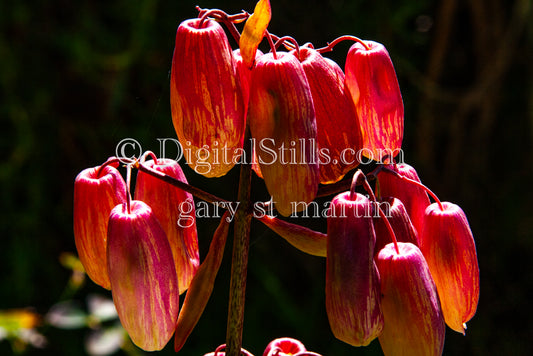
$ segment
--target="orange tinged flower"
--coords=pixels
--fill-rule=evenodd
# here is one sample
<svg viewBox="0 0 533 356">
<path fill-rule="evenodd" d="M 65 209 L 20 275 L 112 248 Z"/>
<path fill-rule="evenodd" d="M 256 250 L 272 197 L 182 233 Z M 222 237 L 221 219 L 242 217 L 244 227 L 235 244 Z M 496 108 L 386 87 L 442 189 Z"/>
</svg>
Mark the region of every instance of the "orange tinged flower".
<svg viewBox="0 0 533 356">
<path fill-rule="evenodd" d="M 354 102 L 361 126 L 363 138 L 363 155 L 371 159 L 382 162 L 385 156 L 393 157 L 398 154 L 403 140 L 404 110 L 400 89 L 394 68 L 388 52 L 382 44 L 371 41 L 364 41 L 364 44 L 357 42 L 350 48 L 347 55 L 345 68 L 346 76 L 346 86 Z"/>
<path fill-rule="evenodd" d="M 137 176 L 135 190 L 135 199 L 148 203 L 164 230 L 169 241 L 173 256 L 178 277 L 180 294 L 184 292 L 188 287 L 199 266 L 199 254 L 194 202 L 192 195 L 184 191 L 146 173 L 139 171 Z M 154 169 L 183 182 L 187 184 L 187 179 L 178 163 L 174 160 L 168 159 L 158 159 L 157 164 L 152 160 L 145 162 L 146 167 Z"/>
<path fill-rule="evenodd" d="M 354 156 L 345 157 L 343 152 L 348 148 L 356 152 L 362 147 L 361 129 L 352 99 L 345 89 L 345 76 L 341 68 L 333 61 L 324 57 L 314 49 L 308 48 L 301 48 L 299 52 L 291 51 L 295 56 L 299 57 L 306 74 L 312 94 L 317 124 L 317 145 L 320 153 L 328 156 L 322 157 L 324 164 L 320 164 L 320 184 L 333 183 L 343 178 L 346 173 L 357 166 L 359 162 Z"/>
<path fill-rule="evenodd" d="M 426 210 L 423 234 L 420 234 L 420 248 L 427 261 L 438 290 L 446 323 L 451 329 L 464 334 L 467 322 L 475 315 L 479 298 L 479 270 L 475 242 L 465 214 L 459 206 L 448 202 L 442 202 L 444 210 L 440 209 L 438 203 L 431 204 Z"/>
<path fill-rule="evenodd" d="M 385 326 L 383 332 L 378 338 L 385 356 L 437 356 L 442 354 L 445 336 L 445 326 L 438 294 L 428 266 L 419 248 L 412 244 L 398 242 L 398 254 L 393 243 L 388 244 L 382 249 L 377 257 L 376 262 L 381 278 L 381 306 L 383 311 Z"/>
<path fill-rule="evenodd" d="M 349 191 L 338 195 L 331 201 L 329 216 L 327 222 L 327 236 L 326 303 L 326 309 L 332 331 L 337 338 L 354 346 L 366 346 L 374 339 L 380 335 L 383 329 L 383 316 L 380 305 L 380 295 L 379 274 L 373 259 L 374 255 L 375 234 L 372 219 L 372 206 L 369 199 L 357 192 L 352 197 Z"/>
<path fill-rule="evenodd" d="M 187 162 L 196 172 L 208 177 L 218 177 L 226 174 L 234 165 L 242 146 L 245 128 L 243 100 L 231 48 L 225 33 L 221 26 L 215 21 L 207 19 L 203 21 L 197 18 L 183 21 L 177 29 L 171 76 L 171 108 L 174 127 L 182 146 L 190 150 L 191 154 L 185 154 Z"/>
<path fill-rule="evenodd" d="M 171 249 L 164 231 L 149 206 L 140 201 L 135 200 L 130 203 L 129 212 L 126 204 L 117 205 L 112 211 L 109 219 L 108 242 L 108 266 L 113 300 L 121 323 L 135 344 L 146 351 L 153 351 L 162 349 L 173 335 L 175 328 L 179 310 L 179 297 L 178 280 L 175 268 Z"/>
<path fill-rule="evenodd" d="M 290 215 L 298 203 L 308 203 L 315 198 L 319 181 L 316 141 L 316 121 L 311 92 L 301 63 L 291 54 L 278 51 L 276 59 L 272 53 L 265 54 L 258 59 L 252 73 L 249 104 L 247 118 L 249 120 L 252 137 L 256 139 L 258 148 L 256 152 L 261 172 L 268 190 L 273 198 L 277 210 L 284 216 Z M 299 204 L 300 207 L 306 204 Z"/>
<path fill-rule="evenodd" d="M 110 290 L 110 283 L 107 268 L 107 232 L 109 215 L 114 206 L 126 201 L 126 184 L 119 172 L 115 167 L 108 165 L 101 169 L 100 167 L 88 168 L 79 173 L 74 182 L 74 205 L 73 209 L 74 223 L 74 234 L 76 247 L 81 262 L 88 276 L 97 284 Z"/>
</svg>

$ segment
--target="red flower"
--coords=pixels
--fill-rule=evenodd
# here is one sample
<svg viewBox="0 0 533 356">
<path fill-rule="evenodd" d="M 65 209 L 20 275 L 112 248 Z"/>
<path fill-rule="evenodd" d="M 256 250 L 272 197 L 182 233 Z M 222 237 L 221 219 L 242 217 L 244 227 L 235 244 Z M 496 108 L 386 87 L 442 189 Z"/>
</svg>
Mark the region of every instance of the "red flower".
<svg viewBox="0 0 533 356">
<path fill-rule="evenodd" d="M 386 245 L 380 252 L 376 261 L 381 277 L 381 289 L 382 297 L 381 304 L 383 312 L 385 325 L 383 332 L 379 337 L 379 341 L 386 356 L 437 356 L 442 354 L 445 336 L 445 326 L 437 289 L 433 280 L 428 266 L 419 248 L 412 244 L 399 242 L 398 245 L 399 253 L 397 252 L 393 243 Z"/>
<path fill-rule="evenodd" d="M 109 214 L 116 205 L 126 201 L 126 184 L 117 169 L 108 165 L 101 169 L 100 167 L 88 168 L 79 173 L 74 182 L 74 205 L 73 210 L 74 222 L 74 234 L 76 247 L 80 260 L 83 265 L 88 276 L 97 284 L 110 290 L 110 283 L 107 268 L 107 233 Z"/>
<path fill-rule="evenodd" d="M 179 296 L 178 281 L 172 254 L 168 240 L 161 226 L 149 206 L 142 202 L 135 200 L 131 202 L 128 212 L 126 204 L 117 205 L 112 211 L 109 219 L 108 240 L 108 257 L 107 262 L 111 284 L 112 295 L 121 323 L 135 344 L 146 351 L 160 350 L 167 344 L 174 332 L 179 310 Z"/>
<path fill-rule="evenodd" d="M 320 183 L 333 183 L 343 178 L 345 174 L 359 164 L 355 154 L 344 157 L 343 153 L 348 148 L 356 153 L 362 146 L 361 129 L 352 99 L 345 89 L 345 77 L 341 68 L 333 61 L 323 57 L 319 52 L 309 48 L 301 48 L 299 52 L 299 58 L 305 71 L 312 95 L 317 124 L 317 146 L 324 162 L 320 166 Z M 298 57 L 298 51 L 291 52 Z"/>
<path fill-rule="evenodd" d="M 145 202 L 150 206 L 168 238 L 174 259 L 181 295 L 188 287 L 199 266 L 199 254 L 194 201 L 192 195 L 157 178 L 143 172 L 139 170 L 136 181 L 135 199 Z M 187 183 L 185 175 L 176 161 L 169 159 L 158 159 L 156 165 L 153 160 L 145 162 L 145 165 L 183 182 Z"/>
<path fill-rule="evenodd" d="M 349 191 L 338 195 L 331 202 L 327 224 L 327 236 L 326 303 L 326 309 L 332 331 L 337 338 L 354 346 L 366 346 L 374 339 L 380 335 L 383 329 L 383 316 L 380 305 L 380 297 L 379 274 L 373 259 L 374 255 L 375 234 L 372 219 L 372 205 L 368 198 L 357 193 L 352 198 Z"/>
<path fill-rule="evenodd" d="M 372 41 L 364 41 L 364 45 L 358 42 L 352 45 L 347 55 L 345 68 L 346 76 L 346 86 L 352 97 L 361 125 L 364 149 L 361 153 L 367 157 L 381 162 L 386 155 L 392 158 L 398 153 L 402 145 L 404 112 L 402 97 L 394 68 L 388 52 L 383 45 Z"/>
<path fill-rule="evenodd" d="M 258 149 L 256 152 L 261 172 L 268 190 L 272 196 L 277 210 L 284 216 L 288 216 L 300 207 L 314 199 L 318 188 L 318 167 L 316 141 L 316 121 L 310 89 L 301 63 L 291 54 L 279 51 L 275 59 L 272 53 L 261 56 L 257 61 L 252 73 L 249 104 L 247 118 L 249 120 L 251 133 L 256 140 Z"/>
<path fill-rule="evenodd" d="M 202 24 L 201 19 L 191 19 L 181 23 L 177 30 L 172 66 L 171 81 L 171 107 L 173 122 L 178 138 L 185 149 L 189 149 L 191 154 L 185 154 L 187 162 L 195 171 L 208 177 L 217 177 L 226 174 L 234 165 L 242 146 L 245 127 L 244 106 L 235 63 L 225 32 L 217 22 L 207 19 Z"/>
<path fill-rule="evenodd" d="M 442 202 L 444 210 L 440 209 L 438 203 L 431 204 L 426 210 L 423 232 L 420 236 L 420 248 L 427 261 L 438 290 L 446 323 L 451 329 L 464 334 L 467 322 L 475 315 L 479 298 L 479 270 L 474 239 L 465 214 L 459 206 L 448 202 Z"/>
</svg>

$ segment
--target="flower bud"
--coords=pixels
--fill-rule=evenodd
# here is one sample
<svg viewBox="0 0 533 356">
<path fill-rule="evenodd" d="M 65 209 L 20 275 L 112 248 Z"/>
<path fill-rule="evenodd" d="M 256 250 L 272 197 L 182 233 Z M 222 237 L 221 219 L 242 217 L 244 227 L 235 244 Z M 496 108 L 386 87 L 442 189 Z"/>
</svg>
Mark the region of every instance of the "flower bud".
<svg viewBox="0 0 533 356">
<path fill-rule="evenodd" d="M 378 254 L 376 262 L 381 278 L 381 306 L 383 311 L 385 326 L 383 332 L 378 338 L 385 356 L 437 356 L 442 354 L 445 336 L 445 326 L 437 290 L 426 262 L 418 247 L 410 243 L 398 242 L 399 253 L 397 252 L 393 243 L 386 245 Z"/>
<path fill-rule="evenodd" d="M 379 274 L 373 259 L 374 254 L 375 234 L 372 219 L 372 205 L 368 198 L 358 193 L 351 196 L 350 191 L 338 195 L 332 200 L 327 221 L 327 236 L 326 307 L 329 321 L 333 334 L 339 339 L 354 346 L 366 346 L 374 339 L 379 336 L 383 328 L 383 316 L 380 306 L 380 297 Z"/>
<path fill-rule="evenodd" d="M 381 208 L 386 216 L 394 232 L 397 242 L 410 242 L 417 246 L 418 246 L 418 239 L 416 230 L 412 224 L 403 204 L 399 199 L 390 197 L 382 199 L 379 203 L 380 208 Z M 375 214 L 374 221 L 374 225 L 376 236 L 375 255 L 377 255 L 382 248 L 389 243 L 393 242 L 391 235 L 382 217 Z"/>
<path fill-rule="evenodd" d="M 467 322 L 475 315 L 479 298 L 479 270 L 475 244 L 471 230 L 465 214 L 459 206 L 448 202 L 442 202 L 444 210 L 440 209 L 438 203 L 433 203 L 426 209 L 423 233 L 420 236 L 420 248 L 427 261 L 439 294 L 446 323 L 451 329 L 464 334 Z"/>
<path fill-rule="evenodd" d="M 371 41 L 364 41 L 364 45 L 358 42 L 352 45 L 347 55 L 345 68 L 346 76 L 346 86 L 353 100 L 361 126 L 363 138 L 363 147 L 362 154 L 371 159 L 381 162 L 387 155 L 391 160 L 401 149 L 403 134 L 404 107 L 398 82 L 394 68 L 388 52 L 382 44 Z"/>
<path fill-rule="evenodd" d="M 380 172 L 378 176 L 380 195 L 384 197 L 394 197 L 400 200 L 403 204 L 410 218 L 413 225 L 416 229 L 418 234 L 422 233 L 425 209 L 430 205 L 430 201 L 428 195 L 424 189 L 409 182 L 403 180 L 392 173 L 386 172 Z M 420 183 L 421 182 L 415 169 L 411 166 L 402 162 L 401 164 L 387 165 L 385 167 L 394 171 L 405 177 Z"/>
<path fill-rule="evenodd" d="M 263 178 L 268 190 L 276 204 L 276 209 L 285 217 L 294 212 L 295 203 L 308 203 L 315 198 L 318 187 L 318 169 L 316 141 L 316 121 L 310 89 L 301 64 L 294 56 L 285 52 L 278 52 L 276 59 L 271 52 L 262 56 L 257 61 L 252 73 L 249 104 L 247 117 L 250 123 L 251 134 L 258 142 L 257 156 Z M 302 207 L 306 204 L 298 204 Z"/>
<path fill-rule="evenodd" d="M 81 262 L 88 276 L 97 284 L 110 290 L 110 283 L 107 268 L 107 233 L 109 214 L 116 205 L 126 201 L 126 185 L 118 170 L 107 164 L 103 169 L 96 167 L 83 170 L 76 178 L 74 184 L 74 205 L 73 210 L 74 222 L 74 233 L 76 248 Z"/>
<path fill-rule="evenodd" d="M 149 205 L 163 228 L 168 239 L 174 259 L 181 295 L 188 287 L 199 266 L 199 254 L 197 233 L 194 201 L 192 195 L 144 172 L 138 170 L 135 189 L 135 199 L 142 201 Z M 186 178 L 180 166 L 175 160 L 167 159 L 158 159 L 157 164 L 150 160 L 144 163 L 147 167 L 152 168 L 187 184 Z"/>
<path fill-rule="evenodd" d="M 291 51 L 301 62 L 306 74 L 312 94 L 317 125 L 317 145 L 323 164 L 320 164 L 320 184 L 333 183 L 343 178 L 346 173 L 357 166 L 359 162 L 355 159 L 355 155 L 346 156 L 346 148 L 355 152 L 362 147 L 361 129 L 352 99 L 345 89 L 345 76 L 341 68 L 333 61 L 324 57 L 314 49 L 308 48 L 300 48 L 299 52 Z"/>
<path fill-rule="evenodd" d="M 146 351 L 162 350 L 174 333 L 179 310 L 179 295 L 178 282 L 172 254 L 169 243 L 161 226 L 149 206 L 142 202 L 134 200 L 130 205 L 130 212 L 125 204 L 117 205 L 112 211 L 109 219 L 108 240 L 108 266 L 113 300 L 121 323 L 135 344 Z"/>
<path fill-rule="evenodd" d="M 185 155 L 187 162 L 196 172 L 208 177 L 216 177 L 224 175 L 234 166 L 238 153 L 242 146 L 245 127 L 243 101 L 235 64 L 227 37 L 221 26 L 215 21 L 206 19 L 200 28 L 201 18 L 183 21 L 177 29 L 171 76 L 171 108 L 174 127 L 179 140 L 191 153 Z"/>
</svg>

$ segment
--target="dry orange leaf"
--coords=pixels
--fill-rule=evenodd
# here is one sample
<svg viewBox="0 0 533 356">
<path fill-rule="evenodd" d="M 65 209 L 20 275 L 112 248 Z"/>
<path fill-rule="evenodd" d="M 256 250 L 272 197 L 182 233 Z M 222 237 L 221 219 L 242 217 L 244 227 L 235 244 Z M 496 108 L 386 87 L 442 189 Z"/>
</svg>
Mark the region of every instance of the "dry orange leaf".
<svg viewBox="0 0 533 356">
<path fill-rule="evenodd" d="M 257 49 L 263 38 L 271 18 L 271 9 L 269 0 L 260 0 L 256 5 L 253 13 L 246 22 L 241 36 L 239 42 L 239 46 L 243 61 L 247 68 L 251 68 L 254 62 Z"/>
</svg>

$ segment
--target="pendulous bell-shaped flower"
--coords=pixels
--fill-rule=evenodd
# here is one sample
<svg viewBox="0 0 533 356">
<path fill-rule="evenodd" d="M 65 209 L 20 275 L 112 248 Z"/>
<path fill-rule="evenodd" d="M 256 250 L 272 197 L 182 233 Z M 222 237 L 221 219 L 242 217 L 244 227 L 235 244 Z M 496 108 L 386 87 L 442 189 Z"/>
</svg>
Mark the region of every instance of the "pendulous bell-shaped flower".
<svg viewBox="0 0 533 356">
<path fill-rule="evenodd" d="M 375 235 L 372 218 L 373 208 L 370 200 L 361 194 L 346 192 L 338 195 L 331 201 L 327 222 L 327 237 L 326 290 L 326 309 L 331 329 L 335 337 L 354 346 L 365 346 L 381 334 L 383 327 L 383 316 L 380 305 L 380 293 L 379 274 L 373 259 L 374 255 Z"/>
<path fill-rule="evenodd" d="M 180 294 L 184 293 L 188 287 L 199 266 L 199 254 L 195 212 L 194 201 L 192 195 L 142 171 L 138 171 L 135 189 L 135 199 L 142 201 L 149 205 L 163 228 L 170 244 L 178 277 Z M 157 162 L 150 160 L 143 163 L 148 167 L 163 173 L 187 184 L 187 179 L 178 163 L 171 159 L 157 159 Z"/>
<path fill-rule="evenodd" d="M 74 204 L 73 208 L 75 245 L 81 262 L 88 276 L 97 284 L 110 290 L 110 283 L 107 268 L 107 233 L 109 214 L 116 205 L 126 201 L 126 183 L 116 168 L 107 164 L 104 168 L 97 167 L 85 169 L 75 178 L 74 187 Z"/>
<path fill-rule="evenodd" d="M 296 208 L 306 205 L 297 203 L 308 203 L 314 199 L 318 188 L 319 178 L 316 141 L 316 121 L 311 92 L 301 63 L 292 55 L 286 52 L 277 52 L 277 54 L 269 53 L 259 57 L 252 72 L 249 103 L 247 116 L 252 136 L 257 142 L 256 154 L 265 184 L 275 203 L 276 209 L 284 216 L 289 216 Z"/>
<path fill-rule="evenodd" d="M 381 307 L 383 312 L 385 325 L 383 332 L 379 337 L 380 344 L 386 356 L 438 356 L 442 354 L 445 336 L 445 325 L 438 294 L 428 266 L 419 248 L 410 243 L 397 242 L 398 252 L 393 242 L 387 245 L 378 254 L 376 262 L 381 278 Z"/>
<path fill-rule="evenodd" d="M 417 233 L 409 217 L 403 204 L 399 199 L 391 197 L 381 199 L 378 203 L 387 218 L 398 242 L 410 242 L 417 246 L 418 246 L 418 238 Z M 375 255 L 377 255 L 382 248 L 389 243 L 393 242 L 392 237 L 386 225 L 381 216 L 374 218 L 374 225 L 376 236 Z"/>
<path fill-rule="evenodd" d="M 465 214 L 459 206 L 448 202 L 442 202 L 443 211 L 437 202 L 432 204 L 426 209 L 423 233 L 419 234 L 420 248 L 427 261 L 438 290 L 446 323 L 451 329 L 464 334 L 467 322 L 475 315 L 479 298 L 479 270 L 475 242 Z"/>
<path fill-rule="evenodd" d="M 352 99 L 345 88 L 345 76 L 341 68 L 333 61 L 324 57 L 314 49 L 303 47 L 298 51 L 291 51 L 301 62 L 311 89 L 316 117 L 317 127 L 317 145 L 321 161 L 320 168 L 320 183 L 324 184 L 333 183 L 343 178 L 348 171 L 358 166 L 359 162 L 356 158 L 356 153 L 362 146 L 361 129 Z M 345 152 L 352 152 L 353 154 L 347 156 Z"/>
<path fill-rule="evenodd" d="M 153 351 L 162 349 L 173 335 L 176 325 L 179 309 L 179 296 L 178 281 L 171 249 L 164 231 L 157 219 L 148 205 L 141 201 L 133 200 L 130 205 L 124 204 L 117 205 L 111 212 L 109 219 L 108 234 L 108 249 L 107 262 L 113 300 L 122 325 L 137 346 L 147 351 Z"/>
<path fill-rule="evenodd" d="M 403 204 L 410 218 L 413 225 L 416 229 L 418 234 L 422 233 L 425 210 L 430 204 L 428 195 L 425 189 L 401 178 L 392 172 L 381 171 L 378 175 L 379 188 L 381 197 L 394 197 L 400 200 Z M 403 163 L 386 165 L 385 168 L 395 172 L 400 175 L 415 181 L 421 183 L 420 179 L 415 169 L 410 165 Z"/>
<path fill-rule="evenodd" d="M 215 20 L 197 18 L 183 21 L 177 29 L 170 84 L 172 119 L 178 138 L 184 148 L 186 161 L 196 172 L 208 177 L 218 177 L 226 174 L 235 164 L 242 147 L 245 129 L 244 106 L 235 63 L 230 45 L 223 29 Z"/>
<path fill-rule="evenodd" d="M 348 51 L 345 68 L 346 78 L 346 86 L 353 100 L 361 126 L 363 138 L 363 146 L 362 155 L 371 159 L 381 162 L 387 157 L 391 159 L 399 153 L 403 138 L 404 116 L 404 107 L 398 82 L 394 68 L 388 52 L 382 44 L 372 41 L 355 42 Z"/>
</svg>

